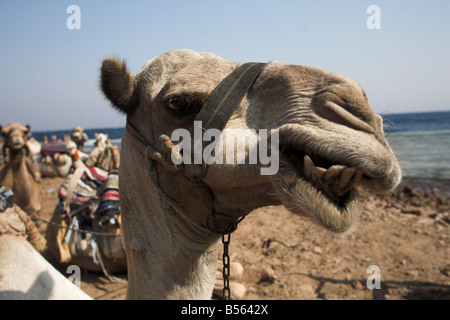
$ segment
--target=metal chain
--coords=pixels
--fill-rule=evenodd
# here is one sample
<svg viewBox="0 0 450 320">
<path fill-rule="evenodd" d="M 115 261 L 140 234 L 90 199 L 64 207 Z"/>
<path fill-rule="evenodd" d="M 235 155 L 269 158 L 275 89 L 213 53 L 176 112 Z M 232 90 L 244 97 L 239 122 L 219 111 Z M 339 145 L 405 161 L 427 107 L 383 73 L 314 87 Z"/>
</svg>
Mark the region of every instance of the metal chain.
<svg viewBox="0 0 450 320">
<path fill-rule="evenodd" d="M 228 230 L 222 234 L 223 252 L 222 261 L 223 259 L 223 292 L 222 290 L 224 300 L 230 300 L 231 292 L 229 285 L 230 267 L 230 258 L 228 252 L 228 246 L 230 242 L 231 234 Z"/>
<path fill-rule="evenodd" d="M 212 215 L 213 217 L 217 215 L 224 217 L 232 221 L 232 223 L 222 233 L 223 253 L 222 257 L 223 267 L 222 273 L 223 277 L 223 283 L 222 298 L 225 300 L 231 300 L 231 290 L 229 285 L 230 269 L 230 265 L 229 246 L 231 238 L 231 233 L 235 231 L 238 225 L 245 217 L 245 215 L 236 220 L 232 216 L 223 213 L 213 212 Z M 215 229 L 209 229 L 213 231 Z"/>
</svg>

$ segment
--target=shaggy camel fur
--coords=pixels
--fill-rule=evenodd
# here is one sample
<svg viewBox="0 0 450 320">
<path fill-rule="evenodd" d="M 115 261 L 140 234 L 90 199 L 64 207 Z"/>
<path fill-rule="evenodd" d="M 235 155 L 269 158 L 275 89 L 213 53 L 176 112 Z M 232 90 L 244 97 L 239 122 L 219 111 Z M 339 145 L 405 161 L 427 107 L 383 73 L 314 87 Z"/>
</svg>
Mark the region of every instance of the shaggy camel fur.
<svg viewBox="0 0 450 320">
<path fill-rule="evenodd" d="M 344 76 L 313 68 L 273 61 L 266 64 L 227 124 L 217 145 L 226 138 L 233 137 L 240 141 L 255 135 L 262 129 L 276 129 L 279 134 L 279 150 L 268 150 L 279 154 L 279 171 L 273 175 L 260 175 L 263 163 L 249 164 L 249 151 L 258 148 L 253 138 L 245 153 L 231 163 L 208 165 L 205 177 L 198 183 L 191 182 L 167 165 L 170 155 L 166 153 L 164 144 L 159 137 L 163 134 L 170 137 L 174 130 L 181 128 L 189 130 L 195 117 L 215 87 L 241 63 L 231 63 L 216 55 L 185 50 L 177 50 L 166 53 L 147 62 L 136 75 L 130 74 L 124 63 L 114 58 L 104 59 L 101 71 L 101 83 L 103 92 L 116 109 L 127 115 L 127 120 L 157 151 L 153 167 L 149 167 L 150 148 L 146 148 L 126 129 L 122 141 L 120 175 L 120 197 L 123 233 L 128 265 L 128 299 L 209 299 L 214 285 L 220 235 L 210 231 L 211 225 L 218 229 L 226 227 L 230 222 L 211 217 L 212 209 L 239 218 L 262 206 L 283 204 L 292 212 L 306 217 L 328 230 L 341 234 L 349 233 L 358 222 L 359 214 L 357 192 L 359 186 L 381 190 L 395 189 L 401 179 L 401 169 L 384 136 L 382 118 L 372 112 L 365 93 L 355 81 Z M 156 169 L 159 186 L 166 201 L 160 203 L 161 193 L 145 172 Z M 182 170 L 185 176 L 192 176 L 199 166 L 185 163 Z M 178 250 L 174 250 L 174 237 L 178 244 Z"/>
<path fill-rule="evenodd" d="M 39 182 L 40 176 L 36 165 L 29 155 L 29 151 L 26 144 L 28 136 L 30 135 L 30 127 L 22 125 L 18 123 L 10 123 L 3 128 L 0 127 L 1 132 L 5 140 L 4 143 L 3 152 L 8 154 L 9 161 L 5 166 L 0 173 L 0 185 L 13 190 L 14 194 L 14 202 L 29 213 L 35 212 L 38 213 L 41 209 L 41 202 L 39 188 Z"/>
<path fill-rule="evenodd" d="M 28 300 L 81 299 L 85 300 L 92 299 L 54 268 L 39 252 L 43 251 L 45 247 L 45 241 L 27 215 L 17 205 L 0 214 L 0 300 L 10 300 L 24 299 Z"/>
</svg>

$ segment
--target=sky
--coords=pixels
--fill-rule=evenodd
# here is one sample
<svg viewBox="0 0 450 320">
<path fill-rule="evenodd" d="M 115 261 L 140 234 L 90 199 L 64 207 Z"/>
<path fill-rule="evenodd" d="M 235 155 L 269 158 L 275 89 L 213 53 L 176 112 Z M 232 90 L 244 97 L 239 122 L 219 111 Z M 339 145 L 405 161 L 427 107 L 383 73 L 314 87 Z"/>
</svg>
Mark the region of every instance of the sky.
<svg viewBox="0 0 450 320">
<path fill-rule="evenodd" d="M 86 128 L 101 128 L 124 127 L 126 118 L 113 110 L 99 88 L 99 72 L 103 58 L 114 56 L 125 59 L 131 72 L 136 74 L 146 61 L 167 51 L 183 48 L 216 53 L 232 62 L 248 61 L 267 62 L 273 60 L 315 67 L 346 75 L 358 81 L 366 92 L 373 110 L 382 114 L 431 111 L 450 111 L 450 0 L 398 1 L 355 0 L 351 1 L 219 0 L 158 1 L 154 0 L 110 1 L 55 0 L 51 1 L 0 0 L 0 126 L 14 121 L 30 125 L 33 131 L 64 130 L 79 126 Z M 73 20 L 75 11 L 66 11 L 71 4 L 79 7 L 78 20 Z M 380 13 L 366 10 L 372 5 L 377 5 Z M 70 26 L 79 21 L 79 29 L 68 29 L 68 21 Z M 368 21 L 371 26 L 375 24 L 379 29 L 368 28 Z"/>
</svg>

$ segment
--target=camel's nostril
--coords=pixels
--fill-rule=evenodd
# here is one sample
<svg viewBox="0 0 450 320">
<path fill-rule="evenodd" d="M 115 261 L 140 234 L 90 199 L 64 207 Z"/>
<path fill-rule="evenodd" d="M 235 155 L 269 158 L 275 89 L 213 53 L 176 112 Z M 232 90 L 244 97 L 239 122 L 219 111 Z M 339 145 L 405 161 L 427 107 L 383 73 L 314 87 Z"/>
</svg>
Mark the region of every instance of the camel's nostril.
<svg viewBox="0 0 450 320">
<path fill-rule="evenodd" d="M 321 105 L 316 108 L 319 115 L 324 118 L 331 121 L 348 127 L 353 129 L 371 134 L 375 133 L 374 128 L 358 116 L 349 112 L 343 107 L 331 101 L 328 101 Z"/>
</svg>

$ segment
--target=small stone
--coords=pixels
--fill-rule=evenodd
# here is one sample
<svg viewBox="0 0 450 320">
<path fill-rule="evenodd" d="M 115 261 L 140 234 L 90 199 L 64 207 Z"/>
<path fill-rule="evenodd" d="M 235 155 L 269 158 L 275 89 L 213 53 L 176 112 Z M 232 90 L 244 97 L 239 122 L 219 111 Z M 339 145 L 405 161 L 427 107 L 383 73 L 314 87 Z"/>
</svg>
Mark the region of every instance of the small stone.
<svg viewBox="0 0 450 320">
<path fill-rule="evenodd" d="M 435 222 L 435 220 L 430 218 L 424 218 L 419 220 L 418 219 L 417 224 L 423 224 L 427 225 L 434 224 Z"/>
<path fill-rule="evenodd" d="M 322 249 L 319 247 L 315 247 L 313 250 L 313 252 L 317 254 L 321 254 L 322 253 Z"/>
<path fill-rule="evenodd" d="M 351 286 L 355 289 L 359 290 L 364 289 L 364 287 L 362 283 L 360 282 L 362 281 L 355 280 L 351 282 Z"/>
<path fill-rule="evenodd" d="M 419 275 L 419 271 L 415 270 L 409 270 L 408 272 L 407 270 L 405 274 L 408 276 L 417 277 Z"/>
<path fill-rule="evenodd" d="M 301 294 L 305 296 L 309 299 L 317 298 L 316 297 L 316 295 L 315 290 L 313 286 L 309 284 L 303 284 L 298 287 L 299 291 L 303 293 Z"/>
<path fill-rule="evenodd" d="M 411 214 L 419 216 L 423 215 L 423 209 L 421 207 L 411 206 L 413 205 L 409 205 L 401 209 L 401 212 L 405 214 Z"/>
<path fill-rule="evenodd" d="M 263 271 L 259 280 L 260 283 L 267 283 L 272 284 L 275 282 L 276 278 L 274 270 L 270 268 L 267 268 L 267 269 Z"/>
</svg>

